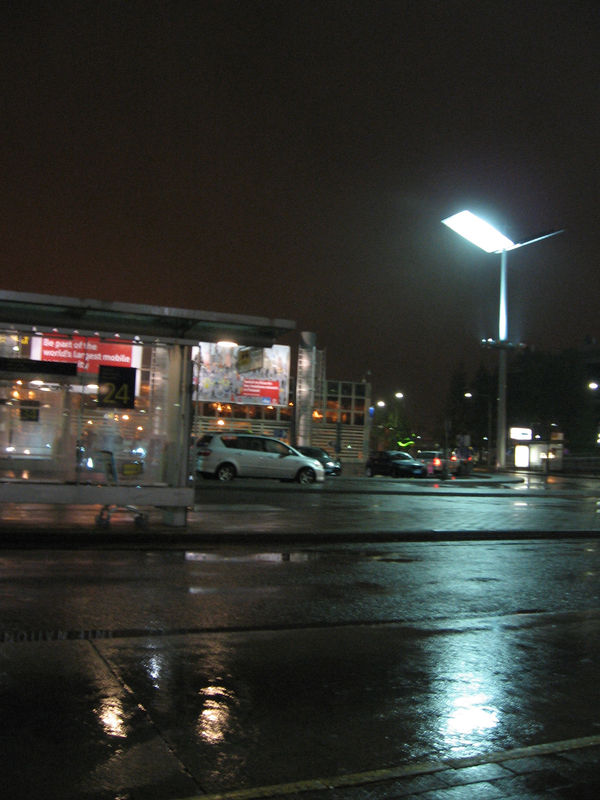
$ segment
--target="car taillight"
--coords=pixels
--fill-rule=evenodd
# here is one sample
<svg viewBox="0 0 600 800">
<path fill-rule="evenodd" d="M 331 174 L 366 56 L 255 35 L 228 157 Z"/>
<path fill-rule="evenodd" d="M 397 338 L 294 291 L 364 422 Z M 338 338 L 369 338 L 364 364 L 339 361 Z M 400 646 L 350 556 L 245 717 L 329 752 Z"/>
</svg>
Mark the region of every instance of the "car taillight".
<svg viewBox="0 0 600 800">
<path fill-rule="evenodd" d="M 452 461 L 456 461 L 458 460 L 456 455 L 452 454 L 454 455 L 452 455 L 450 460 Z"/>
<path fill-rule="evenodd" d="M 434 467 L 441 467 L 441 460 L 438 456 L 433 459 L 433 463 Z"/>
</svg>

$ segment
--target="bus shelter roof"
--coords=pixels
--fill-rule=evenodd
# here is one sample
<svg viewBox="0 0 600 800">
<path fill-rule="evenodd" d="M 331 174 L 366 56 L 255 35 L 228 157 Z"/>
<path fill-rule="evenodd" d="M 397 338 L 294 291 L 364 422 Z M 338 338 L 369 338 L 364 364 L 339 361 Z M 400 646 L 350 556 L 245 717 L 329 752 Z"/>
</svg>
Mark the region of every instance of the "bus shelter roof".
<svg viewBox="0 0 600 800">
<path fill-rule="evenodd" d="M 268 347 L 285 334 L 295 330 L 296 323 L 288 320 L 136 304 L 72 298 L 41 294 L 0 291 L 0 326 L 6 329 L 28 330 L 34 333 L 47 333 L 132 339 L 144 343 L 196 344 L 201 341 L 214 342 L 225 340 L 248 346 Z"/>
</svg>

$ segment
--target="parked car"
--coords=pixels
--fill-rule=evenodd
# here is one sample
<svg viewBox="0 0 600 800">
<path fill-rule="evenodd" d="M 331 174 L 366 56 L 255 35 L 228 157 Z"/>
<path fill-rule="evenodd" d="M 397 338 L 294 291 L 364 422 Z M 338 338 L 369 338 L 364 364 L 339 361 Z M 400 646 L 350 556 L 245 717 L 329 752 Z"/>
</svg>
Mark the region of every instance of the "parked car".
<svg viewBox="0 0 600 800">
<path fill-rule="evenodd" d="M 302 454 L 318 460 L 323 465 L 326 475 L 332 475 L 339 476 L 342 471 L 342 466 L 340 461 L 332 456 L 325 450 L 319 447 L 305 446 L 298 446 L 296 449 Z"/>
<path fill-rule="evenodd" d="M 377 475 L 389 475 L 393 477 L 424 477 L 427 473 L 427 469 L 425 465 L 411 456 L 410 454 L 400 451 L 377 451 L 372 453 L 366 463 L 365 468 L 366 476 L 371 477 Z"/>
<path fill-rule="evenodd" d="M 206 434 L 198 440 L 196 470 L 202 477 L 214 477 L 221 481 L 230 481 L 236 477 L 259 478 L 273 478 L 281 480 L 295 480 L 302 484 L 310 484 L 324 481 L 324 468 L 318 460 L 304 455 L 284 442 L 274 438 L 264 436 L 223 432 Z"/>
<path fill-rule="evenodd" d="M 454 453 L 447 457 L 445 456 L 443 451 L 439 450 L 426 450 L 417 452 L 417 459 L 423 463 L 427 469 L 427 474 L 439 475 L 450 474 L 458 474 L 461 463 Z"/>
<path fill-rule="evenodd" d="M 471 474 L 474 465 L 473 452 L 473 448 L 466 446 L 458 447 L 453 451 L 452 456 L 458 463 L 458 474 L 463 476 Z"/>
</svg>

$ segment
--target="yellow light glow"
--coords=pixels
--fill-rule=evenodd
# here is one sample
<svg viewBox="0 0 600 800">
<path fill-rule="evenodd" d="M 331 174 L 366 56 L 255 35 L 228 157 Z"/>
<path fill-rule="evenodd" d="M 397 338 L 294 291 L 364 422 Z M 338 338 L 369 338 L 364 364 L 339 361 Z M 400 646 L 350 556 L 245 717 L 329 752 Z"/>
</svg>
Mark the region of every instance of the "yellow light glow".
<svg viewBox="0 0 600 800">
<path fill-rule="evenodd" d="M 109 735 L 121 738 L 125 738 L 127 735 L 122 704 L 118 698 L 107 698 L 102 701 L 100 709 L 96 711 L 105 732 Z"/>
</svg>

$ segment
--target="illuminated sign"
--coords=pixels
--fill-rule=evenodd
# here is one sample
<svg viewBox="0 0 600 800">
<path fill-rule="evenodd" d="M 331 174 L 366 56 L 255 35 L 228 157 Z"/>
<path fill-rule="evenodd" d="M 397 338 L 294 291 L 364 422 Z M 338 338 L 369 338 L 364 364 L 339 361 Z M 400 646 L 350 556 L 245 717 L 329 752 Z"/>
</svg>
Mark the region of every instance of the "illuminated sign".
<svg viewBox="0 0 600 800">
<path fill-rule="evenodd" d="M 76 336 L 70 337 L 50 336 L 32 338 L 32 355 L 35 348 L 37 352 L 36 356 L 43 362 L 58 362 L 75 363 L 79 371 L 93 374 L 97 374 L 100 365 L 109 365 L 127 367 L 132 367 L 133 344 L 124 342 L 104 341 L 97 337 L 88 337 Z"/>
<path fill-rule="evenodd" d="M 529 468 L 530 464 L 530 458 L 529 447 L 526 445 L 515 445 L 514 455 L 515 467 L 520 468 Z"/>
<path fill-rule="evenodd" d="M 510 430 L 510 436 L 511 440 L 520 441 L 532 441 L 532 429 L 527 428 L 523 428 L 511 427 Z"/>
<path fill-rule="evenodd" d="M 195 390 L 194 400 L 208 402 L 221 402 L 251 405 L 288 406 L 290 359 L 290 346 L 274 345 L 269 348 L 241 347 L 216 343 L 202 343 L 192 349 L 192 356 L 197 368 L 194 378 Z"/>
</svg>

